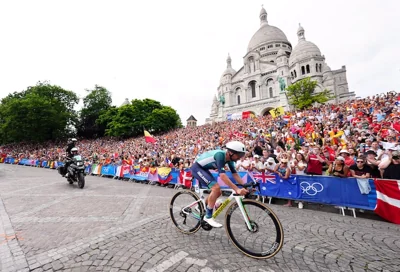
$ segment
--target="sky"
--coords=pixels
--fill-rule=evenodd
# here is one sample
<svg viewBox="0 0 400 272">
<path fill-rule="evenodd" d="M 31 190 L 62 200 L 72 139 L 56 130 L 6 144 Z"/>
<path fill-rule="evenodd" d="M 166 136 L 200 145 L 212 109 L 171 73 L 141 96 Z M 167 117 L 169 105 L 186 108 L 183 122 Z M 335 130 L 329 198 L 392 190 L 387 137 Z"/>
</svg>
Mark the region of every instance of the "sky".
<svg viewBox="0 0 400 272">
<path fill-rule="evenodd" d="M 293 47 L 297 44 L 297 30 L 299 23 L 304 27 L 306 39 L 317 44 L 331 69 L 338 69 L 346 64 L 349 89 L 362 97 L 400 89 L 400 24 L 397 16 L 400 9 L 400 1 L 394 0 L 368 1 L 354 0 L 318 1 L 314 0 L 246 1 L 179 1 L 171 0 L 167 1 L 81 0 L 56 1 L 30 0 L 0 1 L 0 99 L 12 92 L 24 90 L 40 81 L 46 81 L 77 93 L 80 97 L 84 97 L 87 89 L 93 89 L 96 84 L 107 88 L 112 94 L 113 104 L 119 106 L 126 100 L 150 98 L 176 109 L 184 125 L 191 114 L 198 120 L 198 124 L 203 124 L 210 113 L 213 97 L 216 93 L 221 75 L 226 67 L 226 57 L 230 53 L 233 69 L 240 70 L 250 39 L 260 26 L 259 14 L 262 4 L 267 11 L 269 24 L 280 28 L 287 36 Z"/>
</svg>

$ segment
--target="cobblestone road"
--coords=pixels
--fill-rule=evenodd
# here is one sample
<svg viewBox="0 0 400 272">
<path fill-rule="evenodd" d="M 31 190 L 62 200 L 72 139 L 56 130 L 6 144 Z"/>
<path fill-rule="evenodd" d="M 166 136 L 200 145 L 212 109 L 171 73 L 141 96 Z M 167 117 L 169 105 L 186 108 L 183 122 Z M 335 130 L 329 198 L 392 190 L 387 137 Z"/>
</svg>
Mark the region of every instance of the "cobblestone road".
<svg viewBox="0 0 400 272">
<path fill-rule="evenodd" d="M 87 186 L 82 190 L 75 185 L 70 185 L 53 170 L 0 164 L 0 271 L 208 271 L 258 271 L 262 272 L 285 271 L 400 271 L 400 226 L 384 222 L 310 210 L 301 210 L 274 205 L 272 207 L 281 220 L 285 233 L 285 243 L 281 251 L 273 259 L 262 261 L 249 258 L 240 253 L 228 240 L 223 228 L 207 232 L 202 230 L 191 236 L 180 234 L 171 223 L 167 213 L 167 205 L 175 191 L 171 189 L 103 178 L 87 177 Z"/>
</svg>

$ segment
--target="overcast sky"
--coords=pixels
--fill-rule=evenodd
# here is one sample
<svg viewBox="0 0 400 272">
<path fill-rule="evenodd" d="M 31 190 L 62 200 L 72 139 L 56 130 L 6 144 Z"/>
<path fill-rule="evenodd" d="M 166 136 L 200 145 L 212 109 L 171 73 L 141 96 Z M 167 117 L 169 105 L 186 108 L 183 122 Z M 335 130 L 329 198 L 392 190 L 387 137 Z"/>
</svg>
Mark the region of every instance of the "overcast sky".
<svg viewBox="0 0 400 272">
<path fill-rule="evenodd" d="M 315 43 L 324 55 L 329 66 L 335 70 L 346 64 L 350 90 L 363 97 L 377 93 L 400 89 L 400 23 L 398 18 L 400 0 L 363 1 L 359 0 L 313 1 L 309 0 L 251 1 L 132 1 L 70 0 L 66 1 L 17 0 L 0 2 L 0 98 L 11 92 L 23 90 L 39 81 L 47 80 L 55 84 L 84 96 L 86 90 L 97 84 L 105 87 L 112 93 L 113 103 L 118 106 L 127 98 L 153 98 L 176 109 L 184 124 L 192 113 L 201 125 L 210 112 L 213 96 L 216 92 L 221 74 L 225 70 L 227 53 L 231 54 L 233 69 L 240 70 L 249 41 L 259 27 L 259 12 L 263 3 L 268 15 L 268 23 L 283 30 L 294 48 L 297 43 L 297 30 L 299 22 L 304 27 L 306 39 Z"/>
</svg>

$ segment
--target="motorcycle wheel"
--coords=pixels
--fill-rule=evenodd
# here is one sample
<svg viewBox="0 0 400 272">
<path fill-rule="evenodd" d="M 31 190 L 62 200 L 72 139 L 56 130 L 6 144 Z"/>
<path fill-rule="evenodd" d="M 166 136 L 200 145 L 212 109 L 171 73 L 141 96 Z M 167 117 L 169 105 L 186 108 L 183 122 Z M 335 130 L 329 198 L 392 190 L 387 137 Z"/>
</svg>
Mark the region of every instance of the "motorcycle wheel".
<svg viewBox="0 0 400 272">
<path fill-rule="evenodd" d="M 84 175 L 81 171 L 79 174 L 78 172 L 78 187 L 82 189 L 83 189 L 85 185 L 85 180 Z"/>
</svg>

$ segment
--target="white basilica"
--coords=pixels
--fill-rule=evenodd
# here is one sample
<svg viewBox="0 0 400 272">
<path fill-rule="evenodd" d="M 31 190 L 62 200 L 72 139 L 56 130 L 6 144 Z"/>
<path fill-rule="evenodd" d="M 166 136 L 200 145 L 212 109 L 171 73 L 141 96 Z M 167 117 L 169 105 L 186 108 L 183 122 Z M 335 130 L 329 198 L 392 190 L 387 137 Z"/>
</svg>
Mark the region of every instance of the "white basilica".
<svg viewBox="0 0 400 272">
<path fill-rule="evenodd" d="M 354 91 L 349 93 L 345 66 L 337 70 L 331 70 L 320 50 L 314 43 L 306 40 L 304 27 L 299 26 L 297 33 L 298 42 L 294 49 L 282 30 L 268 23 L 266 10 L 262 8 L 259 16 L 260 20 L 260 27 L 251 39 L 248 45 L 247 52 L 243 58 L 243 65 L 237 72 L 232 66 L 232 62 L 229 54 L 227 60 L 227 67 L 221 77 L 218 89 L 218 96 L 214 96 L 210 117 L 206 119 L 207 123 L 226 120 L 234 116 L 241 116 L 242 112 L 250 112 L 257 116 L 267 114 L 272 108 L 283 106 L 285 110 L 289 110 L 285 87 L 306 77 L 310 77 L 318 82 L 316 92 L 326 89 L 330 90 L 336 97 L 330 103 L 337 103 L 355 97 Z"/>
</svg>

